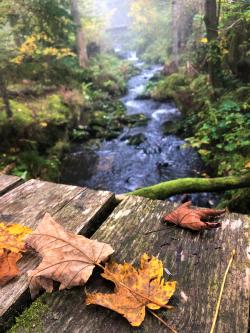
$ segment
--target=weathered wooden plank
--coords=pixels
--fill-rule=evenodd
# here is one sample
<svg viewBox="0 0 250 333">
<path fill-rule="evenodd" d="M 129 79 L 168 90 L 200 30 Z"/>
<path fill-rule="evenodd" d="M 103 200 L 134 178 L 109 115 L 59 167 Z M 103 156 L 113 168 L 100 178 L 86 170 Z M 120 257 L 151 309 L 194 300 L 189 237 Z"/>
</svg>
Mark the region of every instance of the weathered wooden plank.
<svg viewBox="0 0 250 333">
<path fill-rule="evenodd" d="M 116 251 L 112 258 L 120 262 L 126 261 L 138 263 L 138 258 L 145 252 L 159 257 L 178 282 L 178 287 L 173 302 L 176 308 L 172 311 L 160 311 L 160 315 L 180 333 L 208 333 L 210 330 L 223 276 L 233 249 L 236 249 L 236 256 L 227 279 L 217 322 L 216 333 L 248 333 L 249 283 L 246 263 L 249 247 L 247 250 L 247 240 L 249 229 L 249 217 L 232 214 L 227 214 L 223 219 L 223 226 L 220 230 L 205 231 L 201 233 L 194 233 L 171 226 L 163 226 L 161 222 L 163 215 L 173 209 L 173 204 L 135 197 L 127 199 L 120 204 L 104 224 L 98 229 L 93 238 L 110 243 Z M 45 313 L 41 316 L 39 325 L 44 333 L 57 333 L 61 332 L 80 333 L 94 333 L 98 332 L 109 333 L 148 332 L 165 332 L 169 331 L 152 316 L 148 314 L 142 326 L 138 329 L 132 328 L 124 318 L 109 310 L 93 305 L 86 307 L 83 302 L 84 294 L 82 287 L 45 296 L 42 300 L 46 307 Z M 87 285 L 87 290 L 107 290 L 108 285 L 105 280 L 95 276 Z M 22 324 L 16 332 L 25 332 Z M 165 229 L 164 230 L 147 234 L 150 230 Z M 36 322 L 32 332 L 36 332 Z"/>
<path fill-rule="evenodd" d="M 2 195 L 6 193 L 22 183 L 22 179 L 18 177 L 14 176 L 6 175 L 0 175 L 0 195 Z"/>
<path fill-rule="evenodd" d="M 54 216 L 59 223 L 63 224 L 66 229 L 76 233 L 88 233 L 94 226 L 102 214 L 114 204 L 114 196 L 110 192 L 96 191 L 78 187 L 51 183 L 35 180 L 31 180 L 16 189 L 6 194 L 0 198 L 0 219 L 10 223 L 19 223 L 30 227 L 34 229 L 43 217 L 46 211 Z M 29 297 L 27 290 L 27 279 L 26 274 L 22 274 L 20 277 L 15 279 L 2 288 L 0 288 L 0 332 L 6 325 L 6 319 L 12 318 L 14 313 L 19 310 Z M 38 262 L 37 258 L 31 256 L 26 253 L 18 265 L 23 273 L 34 268 Z"/>
</svg>

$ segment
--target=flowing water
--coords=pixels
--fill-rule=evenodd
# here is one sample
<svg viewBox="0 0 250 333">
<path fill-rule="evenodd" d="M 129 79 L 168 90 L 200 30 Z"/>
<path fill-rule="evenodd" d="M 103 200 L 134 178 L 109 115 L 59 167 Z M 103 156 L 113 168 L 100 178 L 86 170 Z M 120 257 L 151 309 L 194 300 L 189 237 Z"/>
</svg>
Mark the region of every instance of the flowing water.
<svg viewBox="0 0 250 333">
<path fill-rule="evenodd" d="M 183 146 L 185 142 L 175 135 L 163 135 L 162 128 L 163 124 L 168 121 L 181 122 L 181 112 L 171 103 L 161 103 L 148 99 L 141 100 L 137 98 L 143 91 L 147 83 L 155 74 L 162 69 L 158 66 L 153 66 L 144 70 L 143 66 L 140 73 L 129 80 L 128 85 L 128 92 L 126 96 L 121 99 L 125 106 L 129 115 L 142 113 L 149 119 L 146 126 L 139 126 L 131 128 L 126 127 L 122 132 L 118 138 L 107 141 L 103 141 L 100 147 L 87 149 L 82 145 L 76 146 L 71 153 L 67 155 L 64 161 L 61 181 L 65 183 L 90 187 L 88 188 L 107 190 L 117 193 L 123 193 L 135 190 L 137 188 L 143 187 L 164 181 L 173 179 L 199 175 L 204 171 L 202 163 L 199 156 L 193 148 Z M 216 201 L 216 196 L 209 194 L 203 193 L 201 194 L 191 195 L 193 203 L 206 206 L 211 205 Z M 129 144 L 129 137 L 139 134 L 144 135 L 144 141 L 136 146 Z M 177 202 L 181 196 L 175 196 L 170 199 Z M 143 65 L 137 61 L 137 67 Z"/>
</svg>

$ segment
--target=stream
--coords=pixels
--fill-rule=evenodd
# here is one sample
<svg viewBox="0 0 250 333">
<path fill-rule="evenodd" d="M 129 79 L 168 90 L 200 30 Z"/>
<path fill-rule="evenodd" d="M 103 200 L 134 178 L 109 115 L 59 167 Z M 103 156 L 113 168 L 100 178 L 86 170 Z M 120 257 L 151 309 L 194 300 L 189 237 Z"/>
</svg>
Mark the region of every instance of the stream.
<svg viewBox="0 0 250 333">
<path fill-rule="evenodd" d="M 117 138 L 107 141 L 103 141 L 99 147 L 85 148 L 83 143 L 76 146 L 64 159 L 62 171 L 61 182 L 74 185 L 85 186 L 95 189 L 108 190 L 117 193 L 125 193 L 143 187 L 161 182 L 178 178 L 189 177 L 197 177 L 205 171 L 201 160 L 196 151 L 192 148 L 183 146 L 185 142 L 180 138 L 174 135 L 163 135 L 162 127 L 167 121 L 181 122 L 181 113 L 173 103 L 160 103 L 150 99 L 138 99 L 138 97 L 144 90 L 147 83 L 157 72 L 161 71 L 161 67 L 156 65 L 146 68 L 133 56 L 135 61 L 135 65 L 141 68 L 141 73 L 133 77 L 128 82 L 128 93 L 120 100 L 125 104 L 128 115 L 144 113 L 149 120 L 147 125 L 130 128 L 125 127 L 121 133 Z M 203 193 L 189 195 L 195 205 L 212 206 L 217 202 L 217 196 L 213 194 Z M 129 145 L 129 137 L 141 135 L 144 141 L 136 145 Z M 173 201 L 180 201 L 183 197 L 179 195 L 169 198 Z"/>
</svg>

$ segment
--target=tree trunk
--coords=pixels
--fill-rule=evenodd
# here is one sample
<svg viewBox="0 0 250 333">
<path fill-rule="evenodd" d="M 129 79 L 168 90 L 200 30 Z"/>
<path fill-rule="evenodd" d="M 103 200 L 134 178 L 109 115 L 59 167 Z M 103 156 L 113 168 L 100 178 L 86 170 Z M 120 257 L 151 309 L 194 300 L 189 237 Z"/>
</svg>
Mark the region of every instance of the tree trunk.
<svg viewBox="0 0 250 333">
<path fill-rule="evenodd" d="M 88 59 L 87 52 L 85 37 L 81 24 L 81 20 L 78 7 L 78 0 L 71 0 L 71 14 L 73 18 L 74 22 L 76 26 L 76 42 L 77 52 L 79 60 L 79 64 L 82 68 L 86 67 Z"/>
<path fill-rule="evenodd" d="M 208 71 L 210 79 L 211 84 L 216 88 L 221 86 L 220 74 L 221 72 L 220 51 L 217 41 L 218 41 L 218 30 L 219 16 L 220 8 L 217 9 L 217 0 L 205 0 L 205 15 L 204 19 L 206 27 L 209 50 Z"/>
<path fill-rule="evenodd" d="M 165 182 L 155 185 L 139 189 L 126 194 L 130 195 L 134 195 L 146 197 L 151 199 L 155 199 L 164 200 L 171 196 L 178 194 L 188 193 L 207 192 L 212 192 L 230 190 L 234 189 L 250 187 L 250 173 L 242 176 L 235 176 L 212 178 L 185 178 L 173 180 Z M 123 195 L 119 196 L 116 197 L 122 199 Z"/>
<path fill-rule="evenodd" d="M 8 94 L 5 82 L 3 77 L 2 76 L 1 72 L 0 74 L 0 93 L 3 99 L 3 101 L 7 117 L 8 118 L 12 118 L 13 114 L 10 106 Z"/>
<path fill-rule="evenodd" d="M 174 62 L 176 66 L 177 68 L 179 64 L 179 44 L 178 25 L 178 0 L 172 0 L 172 41 L 173 39 L 172 47 Z"/>
</svg>

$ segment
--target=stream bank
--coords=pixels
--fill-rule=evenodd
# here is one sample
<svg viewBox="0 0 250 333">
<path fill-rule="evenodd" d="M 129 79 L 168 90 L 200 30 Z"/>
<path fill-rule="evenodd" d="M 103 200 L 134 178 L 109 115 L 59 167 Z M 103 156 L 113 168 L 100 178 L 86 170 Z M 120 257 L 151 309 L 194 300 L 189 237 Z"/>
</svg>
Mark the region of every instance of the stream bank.
<svg viewBox="0 0 250 333">
<path fill-rule="evenodd" d="M 123 123 L 123 128 L 117 137 L 111 137 L 100 140 L 97 146 L 93 141 L 78 143 L 65 157 L 62 166 L 61 182 L 74 185 L 85 186 L 95 189 L 108 190 L 117 193 L 129 192 L 139 188 L 159 183 L 168 180 L 186 177 L 196 177 L 205 174 L 204 166 L 198 154 L 193 148 L 184 146 L 184 140 L 175 135 L 165 135 L 164 130 L 166 124 L 182 122 L 182 117 L 180 112 L 172 102 L 158 102 L 151 99 L 139 99 L 146 86 L 154 76 L 162 70 L 161 66 L 154 65 L 147 68 L 137 60 L 134 64 L 141 72 L 129 79 L 127 86 L 127 94 L 120 99 L 126 110 L 125 119 L 138 119 L 134 122 Z M 193 202 L 198 205 L 211 206 L 217 202 L 217 195 L 203 193 L 191 195 Z M 113 132 L 112 118 L 107 127 L 108 131 Z M 175 196 L 170 199 L 177 202 L 182 196 Z M 121 124 L 121 119 L 117 121 Z"/>
<path fill-rule="evenodd" d="M 250 87 L 246 83 L 244 86 L 238 81 L 233 81 L 224 88 L 220 88 L 220 90 L 214 90 L 210 83 L 207 75 L 196 73 L 188 73 L 184 67 L 180 67 L 178 72 L 173 72 L 166 75 L 162 74 L 160 78 L 155 82 L 147 86 L 146 94 L 156 101 L 173 100 L 181 111 L 183 116 L 183 120 L 177 124 L 173 124 L 173 128 L 180 136 L 185 138 L 186 143 L 198 151 L 211 177 L 237 176 L 241 176 L 249 172 L 250 150 L 250 115 L 249 111 L 250 99 Z M 250 200 L 250 188 L 228 191 L 224 192 L 219 204 L 221 208 L 228 207 L 230 210 L 245 214 L 249 214 Z"/>
</svg>

